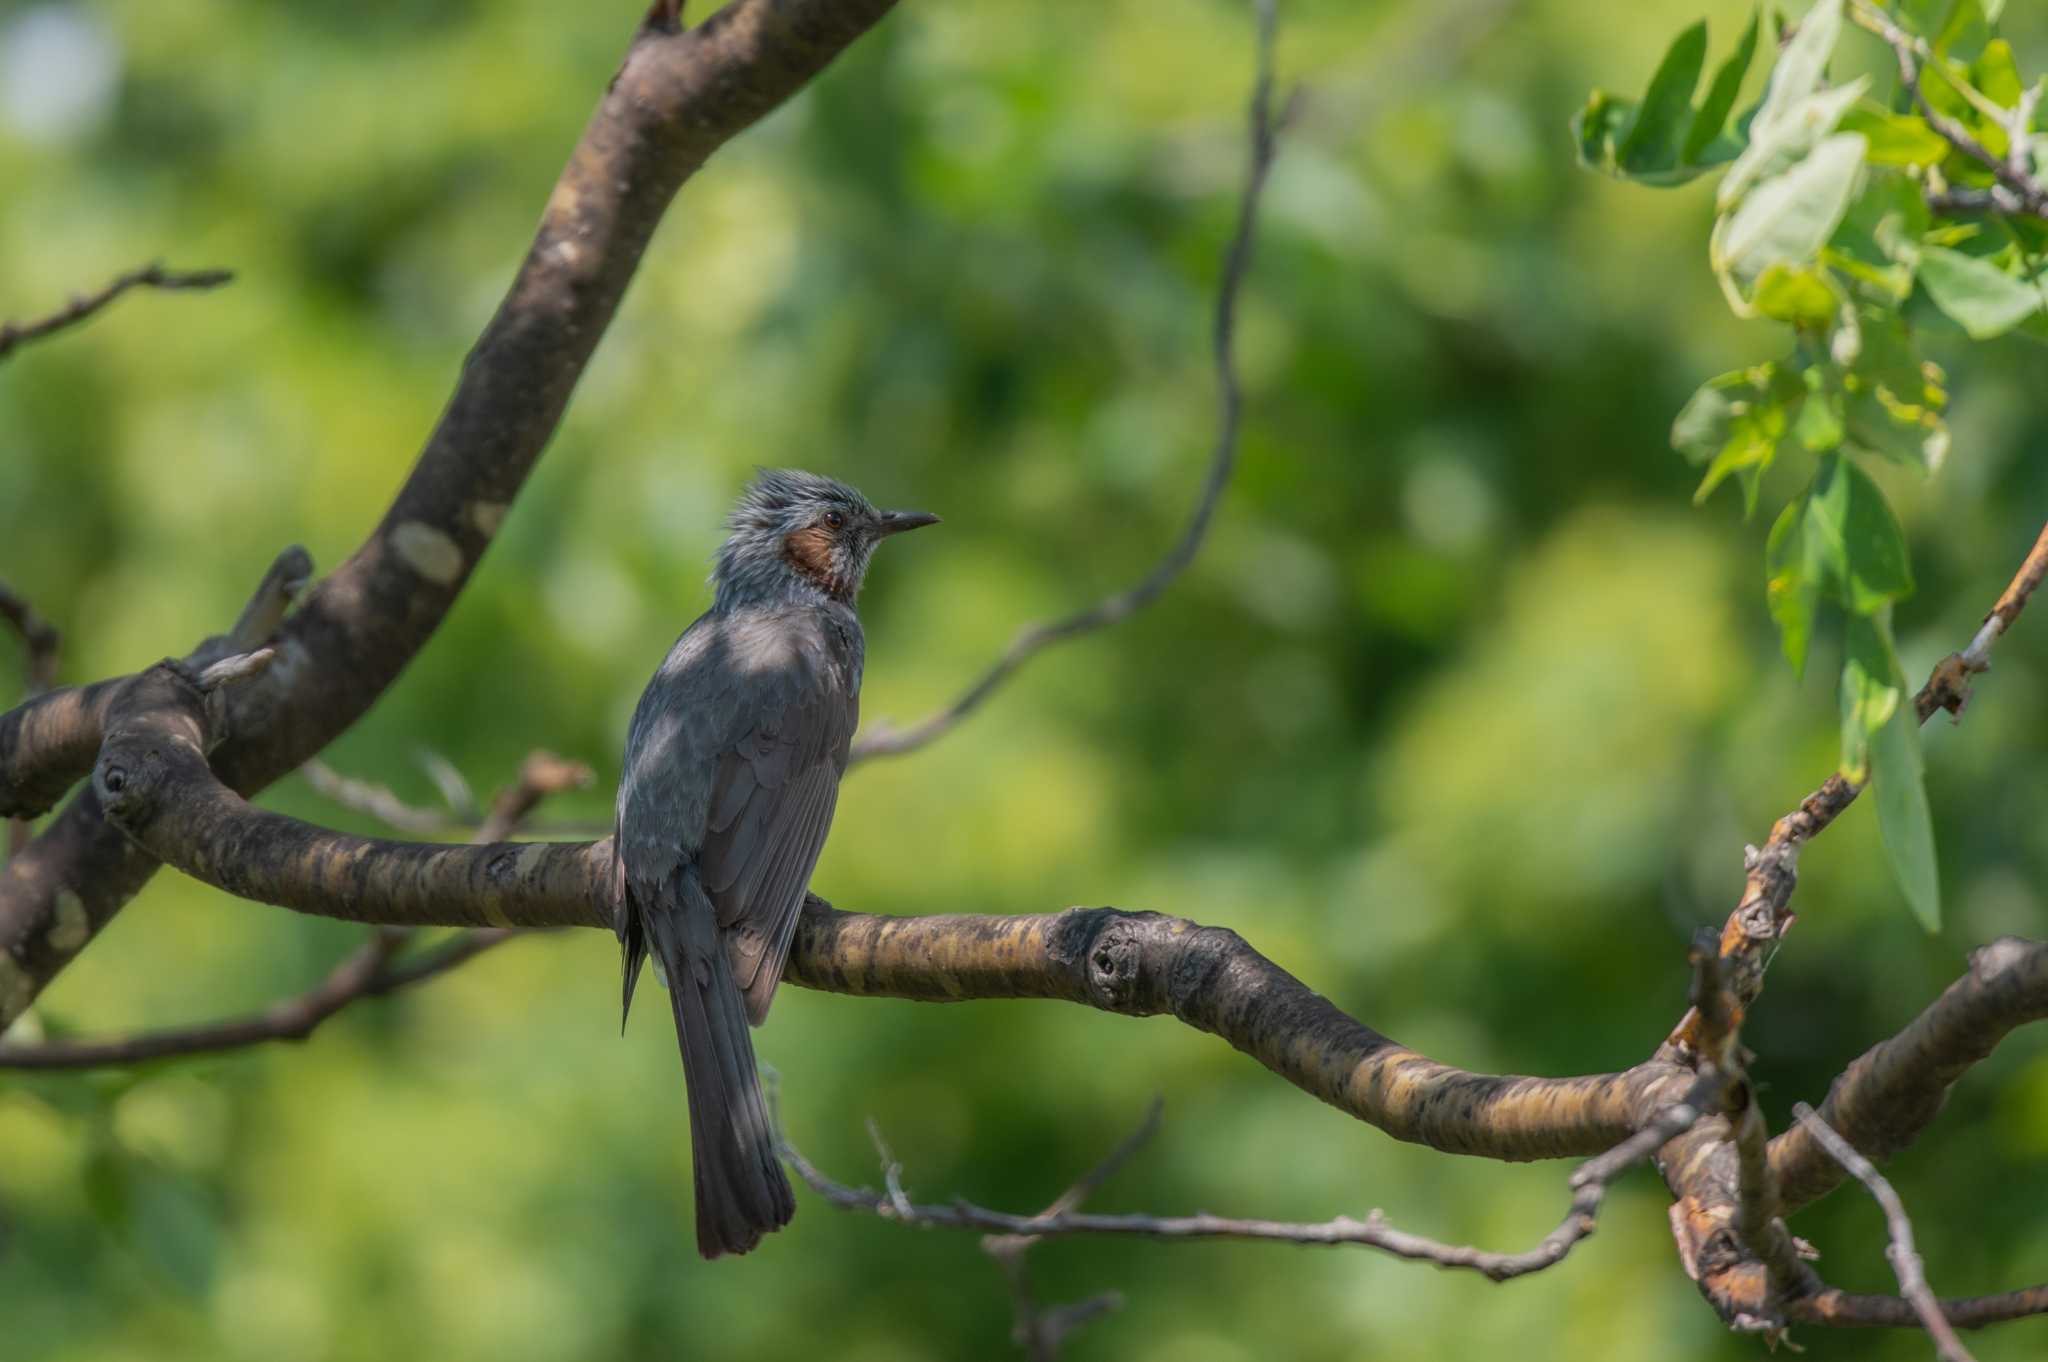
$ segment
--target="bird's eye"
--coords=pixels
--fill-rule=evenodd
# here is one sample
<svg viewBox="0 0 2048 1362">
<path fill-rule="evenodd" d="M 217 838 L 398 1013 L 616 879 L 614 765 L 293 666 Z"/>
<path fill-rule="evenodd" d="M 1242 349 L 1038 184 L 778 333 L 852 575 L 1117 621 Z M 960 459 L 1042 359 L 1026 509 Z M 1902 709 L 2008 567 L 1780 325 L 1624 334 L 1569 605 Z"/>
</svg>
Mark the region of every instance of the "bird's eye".
<svg viewBox="0 0 2048 1362">
<path fill-rule="evenodd" d="M 836 511 L 828 511 L 824 517 L 824 522 L 827 527 L 835 531 L 844 528 L 846 521 L 844 515 Z"/>
</svg>

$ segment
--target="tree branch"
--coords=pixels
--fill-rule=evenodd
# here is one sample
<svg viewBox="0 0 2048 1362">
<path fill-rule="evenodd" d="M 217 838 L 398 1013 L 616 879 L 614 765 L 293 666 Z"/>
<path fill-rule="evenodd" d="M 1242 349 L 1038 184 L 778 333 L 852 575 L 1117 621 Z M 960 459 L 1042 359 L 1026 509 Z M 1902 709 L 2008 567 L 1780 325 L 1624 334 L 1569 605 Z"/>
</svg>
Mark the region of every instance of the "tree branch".
<svg viewBox="0 0 2048 1362">
<path fill-rule="evenodd" d="M 1894 1268 L 1904 1297 L 1912 1304 L 1923 1325 L 1935 1342 L 1940 1362 L 1975 1362 L 1951 1328 L 1926 1280 L 1923 1264 L 1915 1248 L 1912 1227 L 1900 1197 L 1877 1169 L 1803 1103 L 1793 1108 L 1800 1127 L 1870 1191 L 1885 1214 L 1890 1240 L 1887 1256 Z"/>
<path fill-rule="evenodd" d="M 1575 1195 L 1563 1223 L 1534 1248 L 1522 1253 L 1500 1253 L 1444 1243 L 1392 1228 L 1377 1209 L 1362 1220 L 1344 1216 L 1316 1224 L 1201 1215 L 1177 1216 L 1083 1214 L 1075 1208 L 1135 1149 L 1131 1140 L 1092 1174 L 1038 1215 L 1022 1216 L 983 1208 L 959 1199 L 945 1206 L 915 1204 L 901 1189 L 900 1170 L 883 1146 L 886 1191 L 848 1186 L 823 1173 L 784 1138 L 779 1142 L 784 1159 L 813 1190 L 834 1205 L 921 1228 L 978 1229 L 989 1233 L 1004 1253 L 1049 1237 L 1097 1235 L 1167 1239 L 1239 1239 L 1321 1246 L 1362 1246 L 1448 1269 L 1468 1269 L 1499 1282 L 1541 1271 L 1563 1260 L 1575 1245 L 1592 1233 L 1609 1183 L 1623 1172 L 1649 1159 L 1659 1146 L 1700 1120 L 1715 1104 L 1722 1082 L 1711 1073 L 1696 1080 L 1684 1098 L 1657 1113 L 1642 1130 L 1580 1166 L 1569 1182 Z M 1151 1133 L 1150 1120 L 1137 1139 Z"/>
<path fill-rule="evenodd" d="M 61 634 L 24 599 L 0 582 L 0 615 L 22 638 L 25 650 L 24 669 L 26 698 L 32 699 L 54 686 L 61 643 Z M 10 856 L 26 845 L 31 833 L 29 821 L 18 818 L 8 818 L 8 852 Z"/>
<path fill-rule="evenodd" d="M 2008 111 L 1990 101 L 1949 70 L 1922 40 L 1904 30 L 1878 9 L 1862 0 L 1851 0 L 1850 17 L 1855 23 L 1881 38 L 1892 48 L 1902 83 L 1930 128 L 1956 151 L 1986 168 L 1998 182 L 1984 194 L 1989 207 L 1996 211 L 2048 220 L 2048 187 L 2031 174 L 2030 126 L 2038 95 L 2024 95 L 2016 108 Z M 1927 99 L 1921 85 L 1921 63 L 1932 63 L 1948 83 L 1998 125 L 2007 136 L 2010 155 L 1996 156 L 1961 123 L 1937 110 Z"/>
<path fill-rule="evenodd" d="M 568 161 L 510 291 L 462 367 L 452 396 L 410 477 L 369 539 L 286 620 L 277 637 L 278 660 L 264 679 L 236 693 L 233 737 L 213 756 L 228 785 L 248 795 L 300 765 L 361 716 L 427 641 L 474 570 L 555 428 L 667 205 L 713 151 L 786 100 L 889 11 L 893 0 L 734 0 L 693 30 L 643 26 Z M 8 1024 L 149 878 L 158 862 L 106 823 L 91 791 L 81 794 L 9 863 L 0 879 L 0 1029 Z"/>
<path fill-rule="evenodd" d="M 1788 906 L 1797 881 L 1797 859 L 1804 844 L 1832 824 L 1863 790 L 1835 772 L 1794 811 L 1777 821 L 1763 847 L 1745 847 L 1746 879 L 1742 898 L 1724 925 L 1720 948 L 1727 966 L 1737 1018 L 1759 998 L 1771 949 L 1791 928 L 1796 918 Z M 1960 716 L 1968 701 L 1972 679 L 1990 668 L 1990 649 L 2016 619 L 2048 573 L 2048 525 L 2044 529 L 1968 647 L 1938 663 L 1915 698 L 1916 714 L 1923 725 L 1939 710 Z M 1669 1042 L 1683 1049 L 1696 1045 L 1697 1014 L 1690 1011 L 1672 1034 Z"/>
<path fill-rule="evenodd" d="M 1243 402 L 1235 352 L 1237 304 L 1254 255 L 1259 204 L 1274 160 L 1278 135 L 1293 114 L 1293 98 L 1276 113 L 1274 106 L 1273 54 L 1275 18 L 1274 0 L 1254 0 L 1257 23 L 1255 82 L 1248 115 L 1251 152 L 1233 234 L 1225 252 L 1211 330 L 1217 430 L 1205 483 L 1181 535 L 1164 557 L 1138 582 L 1064 618 L 1032 624 L 1021 630 L 999 659 L 947 707 L 901 730 L 878 721 L 854 743 L 850 761 L 907 754 L 951 731 L 1040 652 L 1055 645 L 1115 625 L 1153 602 L 1188 568 L 1198 554 L 1233 472 L 1239 447 Z"/>
<path fill-rule="evenodd" d="M 1937 1117 L 1953 1084 L 2016 1027 L 2048 1018 L 2048 944 L 2005 937 L 1972 952 L 1969 970 L 1897 1035 L 1878 1044 L 1854 1061 L 1832 1084 L 1818 1116 L 1861 1154 L 1881 1164 L 1909 1146 Z M 1803 1127 L 1794 1127 L 1773 1140 L 1769 1154 L 1789 1213 L 1828 1194 L 1845 1180 L 1841 1164 Z"/>
<path fill-rule="evenodd" d="M 504 929 L 469 931 L 411 960 L 400 959 L 416 934 L 410 928 L 380 927 L 313 988 L 247 1017 L 107 1039 L 0 1045 L 0 1068 L 51 1070 L 131 1065 L 156 1059 L 223 1052 L 276 1040 L 303 1040 L 330 1017 L 364 998 L 381 997 L 446 973 L 516 934 Z M 475 840 L 498 841 L 515 833 L 529 813 L 547 796 L 586 786 L 594 777 L 590 768 L 537 749 L 522 762 L 517 780 L 500 792 Z"/>
<path fill-rule="evenodd" d="M 44 317 L 24 323 L 0 322 L 0 360 L 4 360 L 17 346 L 42 339 L 86 320 L 131 289 L 142 287 L 166 291 L 209 290 L 230 282 L 234 276 L 231 271 L 219 269 L 179 272 L 167 270 L 158 262 L 119 275 L 102 288 L 92 293 L 74 296 L 67 305 Z"/>
</svg>

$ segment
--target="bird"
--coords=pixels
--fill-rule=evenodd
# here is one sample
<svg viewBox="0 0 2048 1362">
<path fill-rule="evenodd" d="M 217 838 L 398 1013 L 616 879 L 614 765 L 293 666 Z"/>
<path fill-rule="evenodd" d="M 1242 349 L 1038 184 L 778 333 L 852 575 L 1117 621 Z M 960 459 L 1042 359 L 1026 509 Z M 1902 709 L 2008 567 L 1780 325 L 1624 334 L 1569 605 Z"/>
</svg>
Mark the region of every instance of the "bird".
<svg viewBox="0 0 2048 1362">
<path fill-rule="evenodd" d="M 873 552 L 882 539 L 939 521 L 924 511 L 881 511 L 846 483 L 800 470 L 762 469 L 739 496 L 715 559 L 712 606 L 684 631 L 646 687 L 630 722 L 616 807 L 613 901 L 623 960 L 622 1024 L 644 962 L 651 955 L 668 989 L 683 1063 L 692 1141 L 697 1240 L 704 1258 L 747 1252 L 794 1216 L 794 1202 L 761 1090 L 748 1026 L 764 1021 L 783 970 L 810 879 L 829 831 L 856 724 L 866 645 L 855 604 Z"/>
</svg>

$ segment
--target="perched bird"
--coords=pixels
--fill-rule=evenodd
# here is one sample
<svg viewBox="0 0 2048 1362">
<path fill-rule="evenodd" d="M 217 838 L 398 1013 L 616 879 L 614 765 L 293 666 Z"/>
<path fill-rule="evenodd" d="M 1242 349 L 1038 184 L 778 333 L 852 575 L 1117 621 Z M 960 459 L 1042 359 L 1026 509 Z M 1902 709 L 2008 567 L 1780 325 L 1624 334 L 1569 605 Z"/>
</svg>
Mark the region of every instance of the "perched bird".
<svg viewBox="0 0 2048 1362">
<path fill-rule="evenodd" d="M 930 513 L 878 511 L 854 488 L 801 471 L 763 470 L 739 499 L 715 563 L 713 606 L 683 633 L 645 690 L 631 721 L 616 809 L 615 901 L 628 1011 L 642 962 L 651 953 L 668 987 L 684 1065 L 692 1132 L 698 1245 L 706 1258 L 747 1251 L 794 1215 L 793 1194 L 777 1157 L 747 1027 L 763 1022 L 780 978 L 809 881 L 829 829 L 858 716 L 865 639 L 853 605 L 874 548 L 884 537 L 938 521 Z"/>
</svg>

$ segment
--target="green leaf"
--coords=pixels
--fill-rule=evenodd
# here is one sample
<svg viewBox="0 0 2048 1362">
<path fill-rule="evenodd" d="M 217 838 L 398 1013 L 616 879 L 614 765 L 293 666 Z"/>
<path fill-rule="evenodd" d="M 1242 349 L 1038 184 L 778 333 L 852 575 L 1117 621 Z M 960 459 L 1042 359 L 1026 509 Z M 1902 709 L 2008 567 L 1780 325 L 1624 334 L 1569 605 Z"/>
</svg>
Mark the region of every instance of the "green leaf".
<svg viewBox="0 0 2048 1362">
<path fill-rule="evenodd" d="M 1804 493 L 1783 509 L 1773 526 L 1768 539 L 1766 553 L 1768 608 L 1779 631 L 1783 650 L 1797 675 L 1803 673 L 1819 598 L 1818 581 L 1809 567 L 1804 527 L 1808 498 Z"/>
<path fill-rule="evenodd" d="M 1824 455 L 1812 486 L 1803 523 L 1809 565 L 1819 565 L 1818 589 L 1854 614 L 1867 616 L 1912 593 L 1913 585 L 1903 533 L 1877 485 L 1851 461 L 1839 454 Z"/>
<path fill-rule="evenodd" d="M 1948 142 L 1937 133 L 1918 115 L 1892 113 L 1860 104 L 1846 113 L 1838 125 L 1840 131 L 1858 133 L 1866 139 L 1869 164 L 1920 167 L 1942 164 L 1952 150 Z"/>
<path fill-rule="evenodd" d="M 1837 90 L 1816 93 L 1826 74 L 1826 68 L 1842 27 L 1842 0 L 1819 0 L 1802 20 L 1797 32 L 1775 62 L 1765 96 L 1750 122 L 1747 147 L 1725 176 L 1717 196 L 1718 209 L 1726 213 L 1755 185 L 1799 159 L 1831 132 L 1868 82 L 1861 79 Z"/>
<path fill-rule="evenodd" d="M 1728 476 L 1739 475 L 1745 494 L 1746 514 L 1753 514 L 1758 486 L 1790 424 L 1792 408 L 1804 393 L 1797 376 L 1769 363 L 1715 377 L 1697 391 L 1675 419 L 1671 437 L 1673 446 L 1692 463 L 1708 465 L 1694 498 L 1703 503 Z"/>
<path fill-rule="evenodd" d="M 1669 48 L 1651 80 L 1631 126 L 1617 150 L 1617 159 L 1624 171 L 1635 172 L 1664 168 L 1673 165 L 1691 113 L 1691 99 L 1703 68 L 1707 44 L 1707 26 L 1703 19 L 1682 32 Z"/>
<path fill-rule="evenodd" d="M 1840 770 L 1844 778 L 1859 785 L 1868 778 L 1869 739 L 1890 720 L 1902 697 L 1902 688 L 1897 682 L 1891 649 L 1876 618 L 1852 614 L 1845 629 L 1845 658 L 1840 687 L 1842 756 Z"/>
<path fill-rule="evenodd" d="M 1916 917 L 1930 933 L 1941 930 L 1941 910 L 1937 858 L 1919 741 L 1918 717 L 1912 704 L 1900 703 L 1886 723 L 1871 736 L 1872 783 L 1881 835 L 1897 880 Z"/>
<path fill-rule="evenodd" d="M 1937 306 L 1975 339 L 1987 339 L 2006 333 L 2042 308 L 2042 295 L 2035 284 L 2006 273 L 1988 260 L 1929 245 L 1922 249 L 1917 277 Z"/>
<path fill-rule="evenodd" d="M 1757 282 L 1754 304 L 1763 315 L 1810 330 L 1824 330 L 1835 320 L 1841 301 L 1821 270 L 1812 266 L 1781 263 L 1767 267 Z"/>
<path fill-rule="evenodd" d="M 1762 182 L 1716 230 L 1718 268 L 1745 283 L 1757 280 L 1772 265 L 1782 263 L 1802 264 L 1813 260 L 1842 220 L 1858 184 L 1865 150 L 1864 138 L 1855 134 L 1840 134 L 1823 139 L 1808 156 L 1782 174 Z"/>
<path fill-rule="evenodd" d="M 2024 84 L 2018 72 L 2013 49 L 2010 43 L 2000 37 L 1988 42 L 1983 51 L 1970 68 L 1971 83 L 1984 95 L 2000 107 L 2008 109 L 2017 108 L 2024 90 Z"/>
<path fill-rule="evenodd" d="M 1680 163 L 1689 165 L 1699 163 L 1721 132 L 1733 107 L 1756 51 L 1760 16 L 1754 11 L 1735 52 L 1717 70 L 1705 99 L 1694 114 L 1680 152 Z"/>
<path fill-rule="evenodd" d="M 1800 407 L 1793 429 L 1802 446 L 1809 451 L 1820 453 L 1835 449 L 1844 442 L 1846 431 L 1838 393 L 1826 388 L 1819 388 L 1809 394 Z"/>
</svg>

